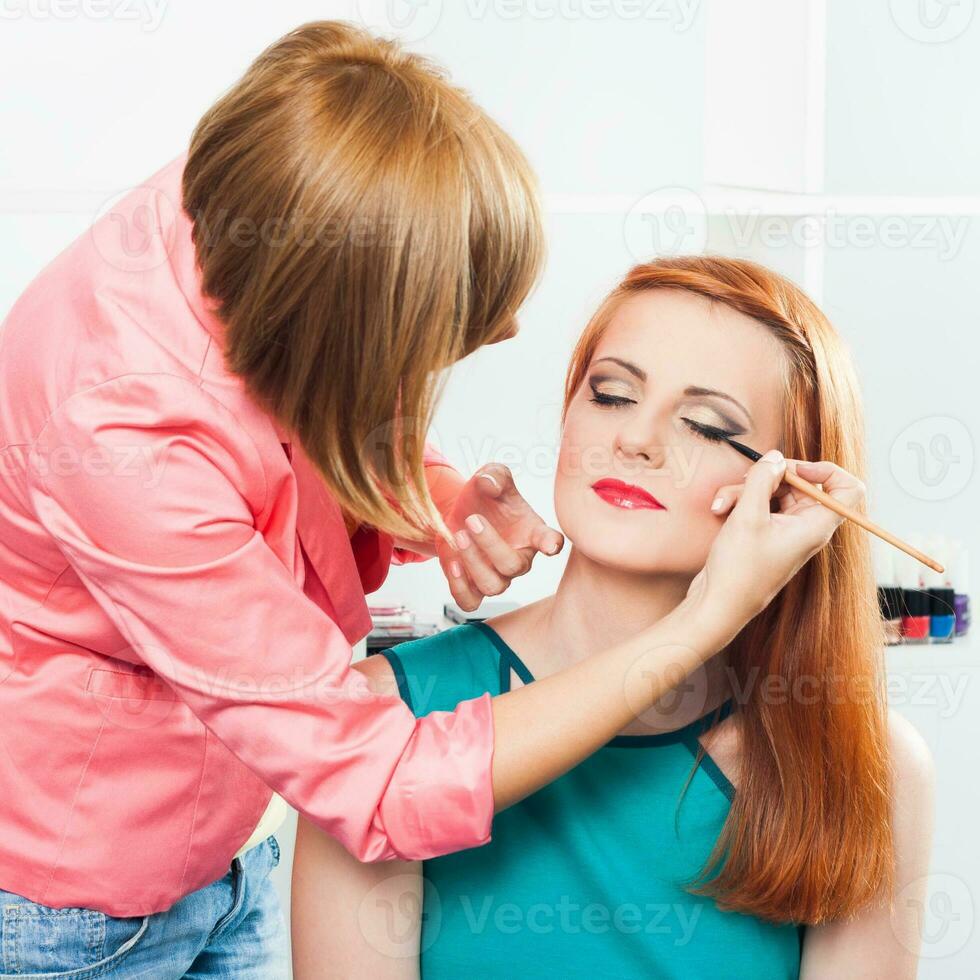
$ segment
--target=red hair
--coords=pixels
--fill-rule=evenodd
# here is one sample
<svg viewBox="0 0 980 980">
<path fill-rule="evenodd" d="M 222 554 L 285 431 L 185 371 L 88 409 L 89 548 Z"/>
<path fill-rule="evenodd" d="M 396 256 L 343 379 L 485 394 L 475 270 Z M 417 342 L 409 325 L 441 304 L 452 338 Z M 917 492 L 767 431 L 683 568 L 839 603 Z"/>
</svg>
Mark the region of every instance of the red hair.
<svg viewBox="0 0 980 980">
<path fill-rule="evenodd" d="M 718 906 L 775 921 L 814 924 L 851 915 L 871 901 L 891 894 L 893 865 L 884 663 L 884 636 L 867 533 L 845 521 L 827 546 L 811 558 L 765 610 L 746 625 L 729 647 L 729 667 L 736 693 L 740 751 L 738 789 L 713 853 L 689 890 L 715 899 Z M 788 358 L 782 450 L 788 458 L 832 461 L 864 481 L 866 472 L 862 405 L 849 351 L 820 309 L 792 282 L 755 263 L 722 257 L 692 256 L 656 260 L 633 268 L 601 305 L 576 345 L 566 379 L 562 422 L 619 302 L 650 288 L 673 288 L 691 291 L 754 318 L 779 340 Z M 774 677 L 789 694 L 773 699 L 763 693 L 772 683 Z"/>
</svg>

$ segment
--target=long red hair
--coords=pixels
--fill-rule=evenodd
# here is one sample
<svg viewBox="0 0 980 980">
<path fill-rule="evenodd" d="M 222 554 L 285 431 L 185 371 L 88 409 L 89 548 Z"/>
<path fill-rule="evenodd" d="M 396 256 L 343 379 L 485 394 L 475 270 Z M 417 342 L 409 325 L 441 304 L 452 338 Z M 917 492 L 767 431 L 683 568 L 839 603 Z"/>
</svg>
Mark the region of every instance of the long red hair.
<svg viewBox="0 0 980 980">
<path fill-rule="evenodd" d="M 716 847 L 689 890 L 715 899 L 718 906 L 775 921 L 815 924 L 853 914 L 868 903 L 891 895 L 893 866 L 883 633 L 868 535 L 850 522 L 843 522 L 828 545 L 811 558 L 765 610 L 746 625 L 729 647 L 740 747 L 738 789 Z M 818 307 L 792 282 L 755 263 L 722 257 L 689 256 L 661 259 L 634 267 L 599 307 L 576 346 L 567 375 L 562 421 L 619 301 L 640 291 L 658 288 L 687 289 L 756 319 L 782 343 L 789 363 L 781 450 L 789 458 L 832 461 L 864 481 L 866 475 L 863 417 L 859 388 L 847 347 Z M 784 698 L 765 696 L 768 677 L 778 678 L 788 694 Z"/>
</svg>

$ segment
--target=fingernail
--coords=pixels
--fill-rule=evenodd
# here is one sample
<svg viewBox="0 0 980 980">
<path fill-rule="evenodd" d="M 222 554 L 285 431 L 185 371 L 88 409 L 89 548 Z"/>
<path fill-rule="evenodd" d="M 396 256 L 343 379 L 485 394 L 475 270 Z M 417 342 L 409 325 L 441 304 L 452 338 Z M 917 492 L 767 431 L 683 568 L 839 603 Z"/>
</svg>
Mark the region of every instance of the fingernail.
<svg viewBox="0 0 980 980">
<path fill-rule="evenodd" d="M 462 570 L 461 565 L 455 560 L 450 562 L 450 572 L 453 577 L 458 578 L 462 577 Z"/>
<path fill-rule="evenodd" d="M 777 464 L 783 462 L 784 460 L 783 454 L 777 449 L 771 449 L 764 454 L 761 458 L 762 460 L 772 462 Z"/>
<path fill-rule="evenodd" d="M 473 531 L 476 533 L 482 532 L 484 528 L 484 524 L 482 520 L 479 516 L 474 514 L 467 517 L 465 521 L 466 525 Z"/>
<path fill-rule="evenodd" d="M 470 543 L 470 539 L 465 530 L 460 529 L 455 536 L 459 549 L 464 549 L 468 547 Z"/>
<path fill-rule="evenodd" d="M 499 484 L 497 480 L 491 475 L 487 473 L 482 473 L 478 476 L 491 482 L 494 486 L 499 488 Z"/>
<path fill-rule="evenodd" d="M 714 499 L 711 505 L 711 510 L 716 511 L 720 509 L 724 502 L 723 497 L 719 496 Z"/>
</svg>

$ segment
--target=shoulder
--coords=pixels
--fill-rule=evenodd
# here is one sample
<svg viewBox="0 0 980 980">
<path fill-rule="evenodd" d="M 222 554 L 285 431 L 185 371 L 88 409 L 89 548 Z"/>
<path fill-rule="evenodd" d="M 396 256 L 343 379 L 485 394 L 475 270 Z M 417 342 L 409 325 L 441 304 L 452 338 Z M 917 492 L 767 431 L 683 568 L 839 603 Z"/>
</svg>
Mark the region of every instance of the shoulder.
<svg viewBox="0 0 980 980">
<path fill-rule="evenodd" d="M 69 395 L 50 412 L 33 435 L 23 463 L 27 495 L 35 515 L 61 543 L 89 546 L 96 541 L 100 549 L 117 557 L 142 561 L 151 553 L 156 564 L 218 561 L 237 551 L 256 535 L 256 517 L 267 510 L 271 487 L 266 460 L 252 435 L 227 409 L 193 383 L 175 374 L 135 373 L 108 379 Z"/>
<path fill-rule="evenodd" d="M 245 431 L 234 410 L 209 392 L 196 378 L 175 371 L 135 370 L 105 377 L 98 381 L 81 384 L 73 390 L 60 393 L 50 403 L 40 434 L 63 426 L 82 431 L 115 426 L 127 430 L 170 428 L 195 429 L 203 432 L 216 427 L 222 430 Z"/>
<path fill-rule="evenodd" d="M 360 673 L 366 678 L 369 688 L 373 693 L 385 695 L 399 695 L 398 684 L 390 661 L 383 654 L 375 654 L 352 664 L 352 668 Z"/>
<path fill-rule="evenodd" d="M 895 780 L 896 792 L 902 792 L 902 786 L 923 788 L 931 782 L 935 769 L 933 756 L 925 740 L 912 723 L 893 708 L 889 708 L 887 719 L 888 745 Z"/>
<path fill-rule="evenodd" d="M 499 693 L 499 658 L 496 650 L 479 629 L 471 625 L 460 625 L 429 636 L 405 642 L 371 656 L 355 665 L 363 673 L 372 689 L 381 693 L 398 693 L 418 717 L 436 710 L 454 710 L 461 701 L 480 696 L 488 692 L 494 695 Z"/>
<path fill-rule="evenodd" d="M 888 737 L 892 779 L 892 796 L 891 803 L 894 856 L 896 880 L 900 887 L 920 888 L 922 882 L 918 880 L 928 871 L 934 825 L 934 764 L 931 752 L 922 736 L 910 722 L 893 709 L 888 710 Z"/>
<path fill-rule="evenodd" d="M 194 443 L 187 456 L 196 455 L 200 463 L 227 468 L 229 463 L 252 469 L 244 475 L 262 476 L 261 454 L 252 434 L 232 409 L 206 390 L 193 378 L 166 371 L 136 371 L 110 377 L 68 393 L 50 406 L 46 418 L 33 436 L 32 447 L 38 454 L 68 445 L 83 450 L 91 447 L 109 451 L 128 449 L 134 458 L 141 459 L 149 454 L 162 456 L 165 445 L 168 460 L 177 454 L 178 448 Z M 243 474 L 234 471 L 235 478 L 240 480 Z"/>
</svg>

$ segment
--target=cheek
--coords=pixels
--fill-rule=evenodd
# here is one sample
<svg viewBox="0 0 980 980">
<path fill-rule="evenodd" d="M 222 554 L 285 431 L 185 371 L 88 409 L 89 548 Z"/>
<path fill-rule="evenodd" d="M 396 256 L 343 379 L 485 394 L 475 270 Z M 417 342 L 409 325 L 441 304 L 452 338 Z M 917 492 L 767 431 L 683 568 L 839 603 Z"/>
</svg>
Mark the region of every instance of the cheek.
<svg viewBox="0 0 980 980">
<path fill-rule="evenodd" d="M 712 478 L 706 479 L 702 478 L 693 485 L 688 495 L 689 503 L 696 513 L 703 514 L 714 520 L 714 516 L 709 507 L 717 495 L 719 489 L 727 481 Z"/>
<path fill-rule="evenodd" d="M 694 460 L 689 473 L 689 481 L 685 496 L 692 506 L 710 514 L 710 505 L 721 488 L 727 485 L 740 484 L 747 469 L 748 461 L 744 465 L 737 459 L 733 459 L 712 447 Z"/>
<path fill-rule="evenodd" d="M 597 417 L 589 418 L 570 412 L 562 432 L 557 463 L 556 483 L 572 483 L 590 485 L 598 479 L 609 475 L 614 465 L 614 454 L 615 434 L 608 423 Z"/>
</svg>

